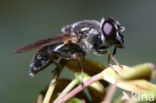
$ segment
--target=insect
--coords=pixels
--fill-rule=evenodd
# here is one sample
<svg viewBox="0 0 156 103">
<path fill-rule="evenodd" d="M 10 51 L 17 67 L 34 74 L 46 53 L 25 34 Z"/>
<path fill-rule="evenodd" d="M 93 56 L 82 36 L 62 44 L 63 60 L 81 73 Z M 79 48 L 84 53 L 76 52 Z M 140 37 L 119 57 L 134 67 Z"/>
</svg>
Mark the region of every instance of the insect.
<svg viewBox="0 0 156 103">
<path fill-rule="evenodd" d="M 45 68 L 51 64 L 55 64 L 56 65 L 56 69 L 54 70 L 60 70 L 61 67 L 65 66 L 65 65 L 69 59 L 76 59 L 80 65 L 81 67 L 80 60 L 80 59 L 84 58 L 87 54 L 91 53 L 98 54 L 102 54 L 100 55 L 107 53 L 109 47 L 114 46 L 114 50 L 112 55 L 115 55 L 117 47 L 118 48 L 124 48 L 124 42 L 123 35 L 120 33 L 124 31 L 124 27 L 121 27 L 119 22 L 115 20 L 112 18 L 102 18 L 100 22 L 95 20 L 85 20 L 78 22 L 76 22 L 70 25 L 65 26 L 61 29 L 62 33 L 58 35 L 53 36 L 49 38 L 41 40 L 38 41 L 18 49 L 13 53 L 19 53 L 28 51 L 34 49 L 39 49 L 35 55 L 30 65 L 31 69 L 30 74 L 34 75 Z"/>
</svg>

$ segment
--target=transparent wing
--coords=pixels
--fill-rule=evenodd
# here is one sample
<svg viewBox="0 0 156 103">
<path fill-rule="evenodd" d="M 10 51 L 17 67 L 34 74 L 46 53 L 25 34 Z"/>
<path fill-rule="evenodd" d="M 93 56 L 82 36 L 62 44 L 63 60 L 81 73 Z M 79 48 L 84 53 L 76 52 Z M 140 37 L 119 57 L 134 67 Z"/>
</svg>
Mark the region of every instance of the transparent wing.
<svg viewBox="0 0 156 103">
<path fill-rule="evenodd" d="M 20 53 L 28 51 L 39 48 L 43 46 L 45 46 L 58 43 L 60 42 L 69 41 L 73 39 L 75 36 L 76 38 L 76 35 L 64 34 L 58 34 L 60 35 L 56 35 L 45 39 L 40 40 L 25 46 L 14 51 L 12 52 L 15 53 Z"/>
</svg>

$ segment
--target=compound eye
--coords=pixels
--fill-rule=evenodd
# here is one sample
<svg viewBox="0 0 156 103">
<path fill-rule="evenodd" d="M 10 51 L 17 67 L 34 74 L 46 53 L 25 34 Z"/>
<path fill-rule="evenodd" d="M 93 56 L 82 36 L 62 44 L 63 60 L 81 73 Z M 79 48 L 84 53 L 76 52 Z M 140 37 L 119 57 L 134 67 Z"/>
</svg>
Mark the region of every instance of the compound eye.
<svg viewBox="0 0 156 103">
<path fill-rule="evenodd" d="M 115 38 L 116 34 L 116 30 L 113 24 L 112 24 L 108 22 L 106 22 L 105 24 L 104 22 L 102 29 L 103 33 L 106 38 Z"/>
</svg>

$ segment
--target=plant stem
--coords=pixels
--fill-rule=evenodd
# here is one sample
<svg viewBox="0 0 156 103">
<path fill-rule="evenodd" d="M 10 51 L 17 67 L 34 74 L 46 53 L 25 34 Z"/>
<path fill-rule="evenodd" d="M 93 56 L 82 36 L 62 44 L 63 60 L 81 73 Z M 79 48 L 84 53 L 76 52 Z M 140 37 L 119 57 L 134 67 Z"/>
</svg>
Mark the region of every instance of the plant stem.
<svg viewBox="0 0 156 103">
<path fill-rule="evenodd" d="M 51 98 L 56 85 L 56 83 L 50 83 L 49 87 L 46 94 L 44 99 L 43 102 L 44 103 L 49 103 L 49 102 Z M 50 82 L 53 82 L 53 78 L 52 81 Z"/>
<path fill-rule="evenodd" d="M 73 87 L 74 89 L 75 85 L 76 85 L 81 81 L 76 78 L 63 90 L 63 91 L 59 96 L 54 102 L 55 103 L 59 103 L 59 100 L 65 96 L 70 90 L 72 90 Z"/>
<path fill-rule="evenodd" d="M 114 96 L 115 92 L 117 88 L 116 83 L 115 84 L 111 84 L 111 86 L 110 86 L 106 96 L 103 101 L 102 103 L 111 103 Z"/>
<path fill-rule="evenodd" d="M 100 80 L 100 79 L 104 76 L 100 73 L 96 75 L 84 82 L 80 85 L 67 94 L 62 100 L 62 97 L 60 101 L 59 99 L 59 103 L 64 103 L 71 98 L 77 94 L 85 88 L 96 81 Z"/>
</svg>

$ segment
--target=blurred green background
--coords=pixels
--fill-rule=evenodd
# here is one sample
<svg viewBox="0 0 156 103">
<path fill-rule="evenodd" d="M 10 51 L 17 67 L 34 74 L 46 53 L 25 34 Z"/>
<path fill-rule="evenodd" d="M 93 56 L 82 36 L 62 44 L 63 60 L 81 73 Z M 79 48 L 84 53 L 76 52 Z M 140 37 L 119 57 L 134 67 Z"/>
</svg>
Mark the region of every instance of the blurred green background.
<svg viewBox="0 0 156 103">
<path fill-rule="evenodd" d="M 116 57 L 120 64 L 128 65 L 130 66 L 146 62 L 151 62 L 156 64 L 156 31 L 156 0 L 69 0 L 33 0 L 30 2 L 22 0 L 1 0 L 0 3 L 0 71 L 0 103 L 32 103 L 38 95 L 38 94 L 50 81 L 52 76 L 50 71 L 52 70 L 53 66 L 47 67 L 49 68 L 37 74 L 35 78 L 28 77 L 28 71 L 30 70 L 29 65 L 33 56 L 34 56 L 35 50 L 21 54 L 12 54 L 11 52 L 16 49 L 22 46 L 30 43 L 37 40 L 49 37 L 54 34 L 59 34 L 62 26 L 78 21 L 86 19 L 94 19 L 99 20 L 103 17 L 113 17 L 120 21 L 121 25 L 125 25 L 126 31 L 123 33 L 125 38 L 125 44 L 126 48 L 118 50 Z M 87 57 L 95 60 L 107 65 L 106 61 L 108 56 L 102 56 L 88 55 Z M 60 77 L 74 78 L 74 74 L 65 68 Z"/>
</svg>

